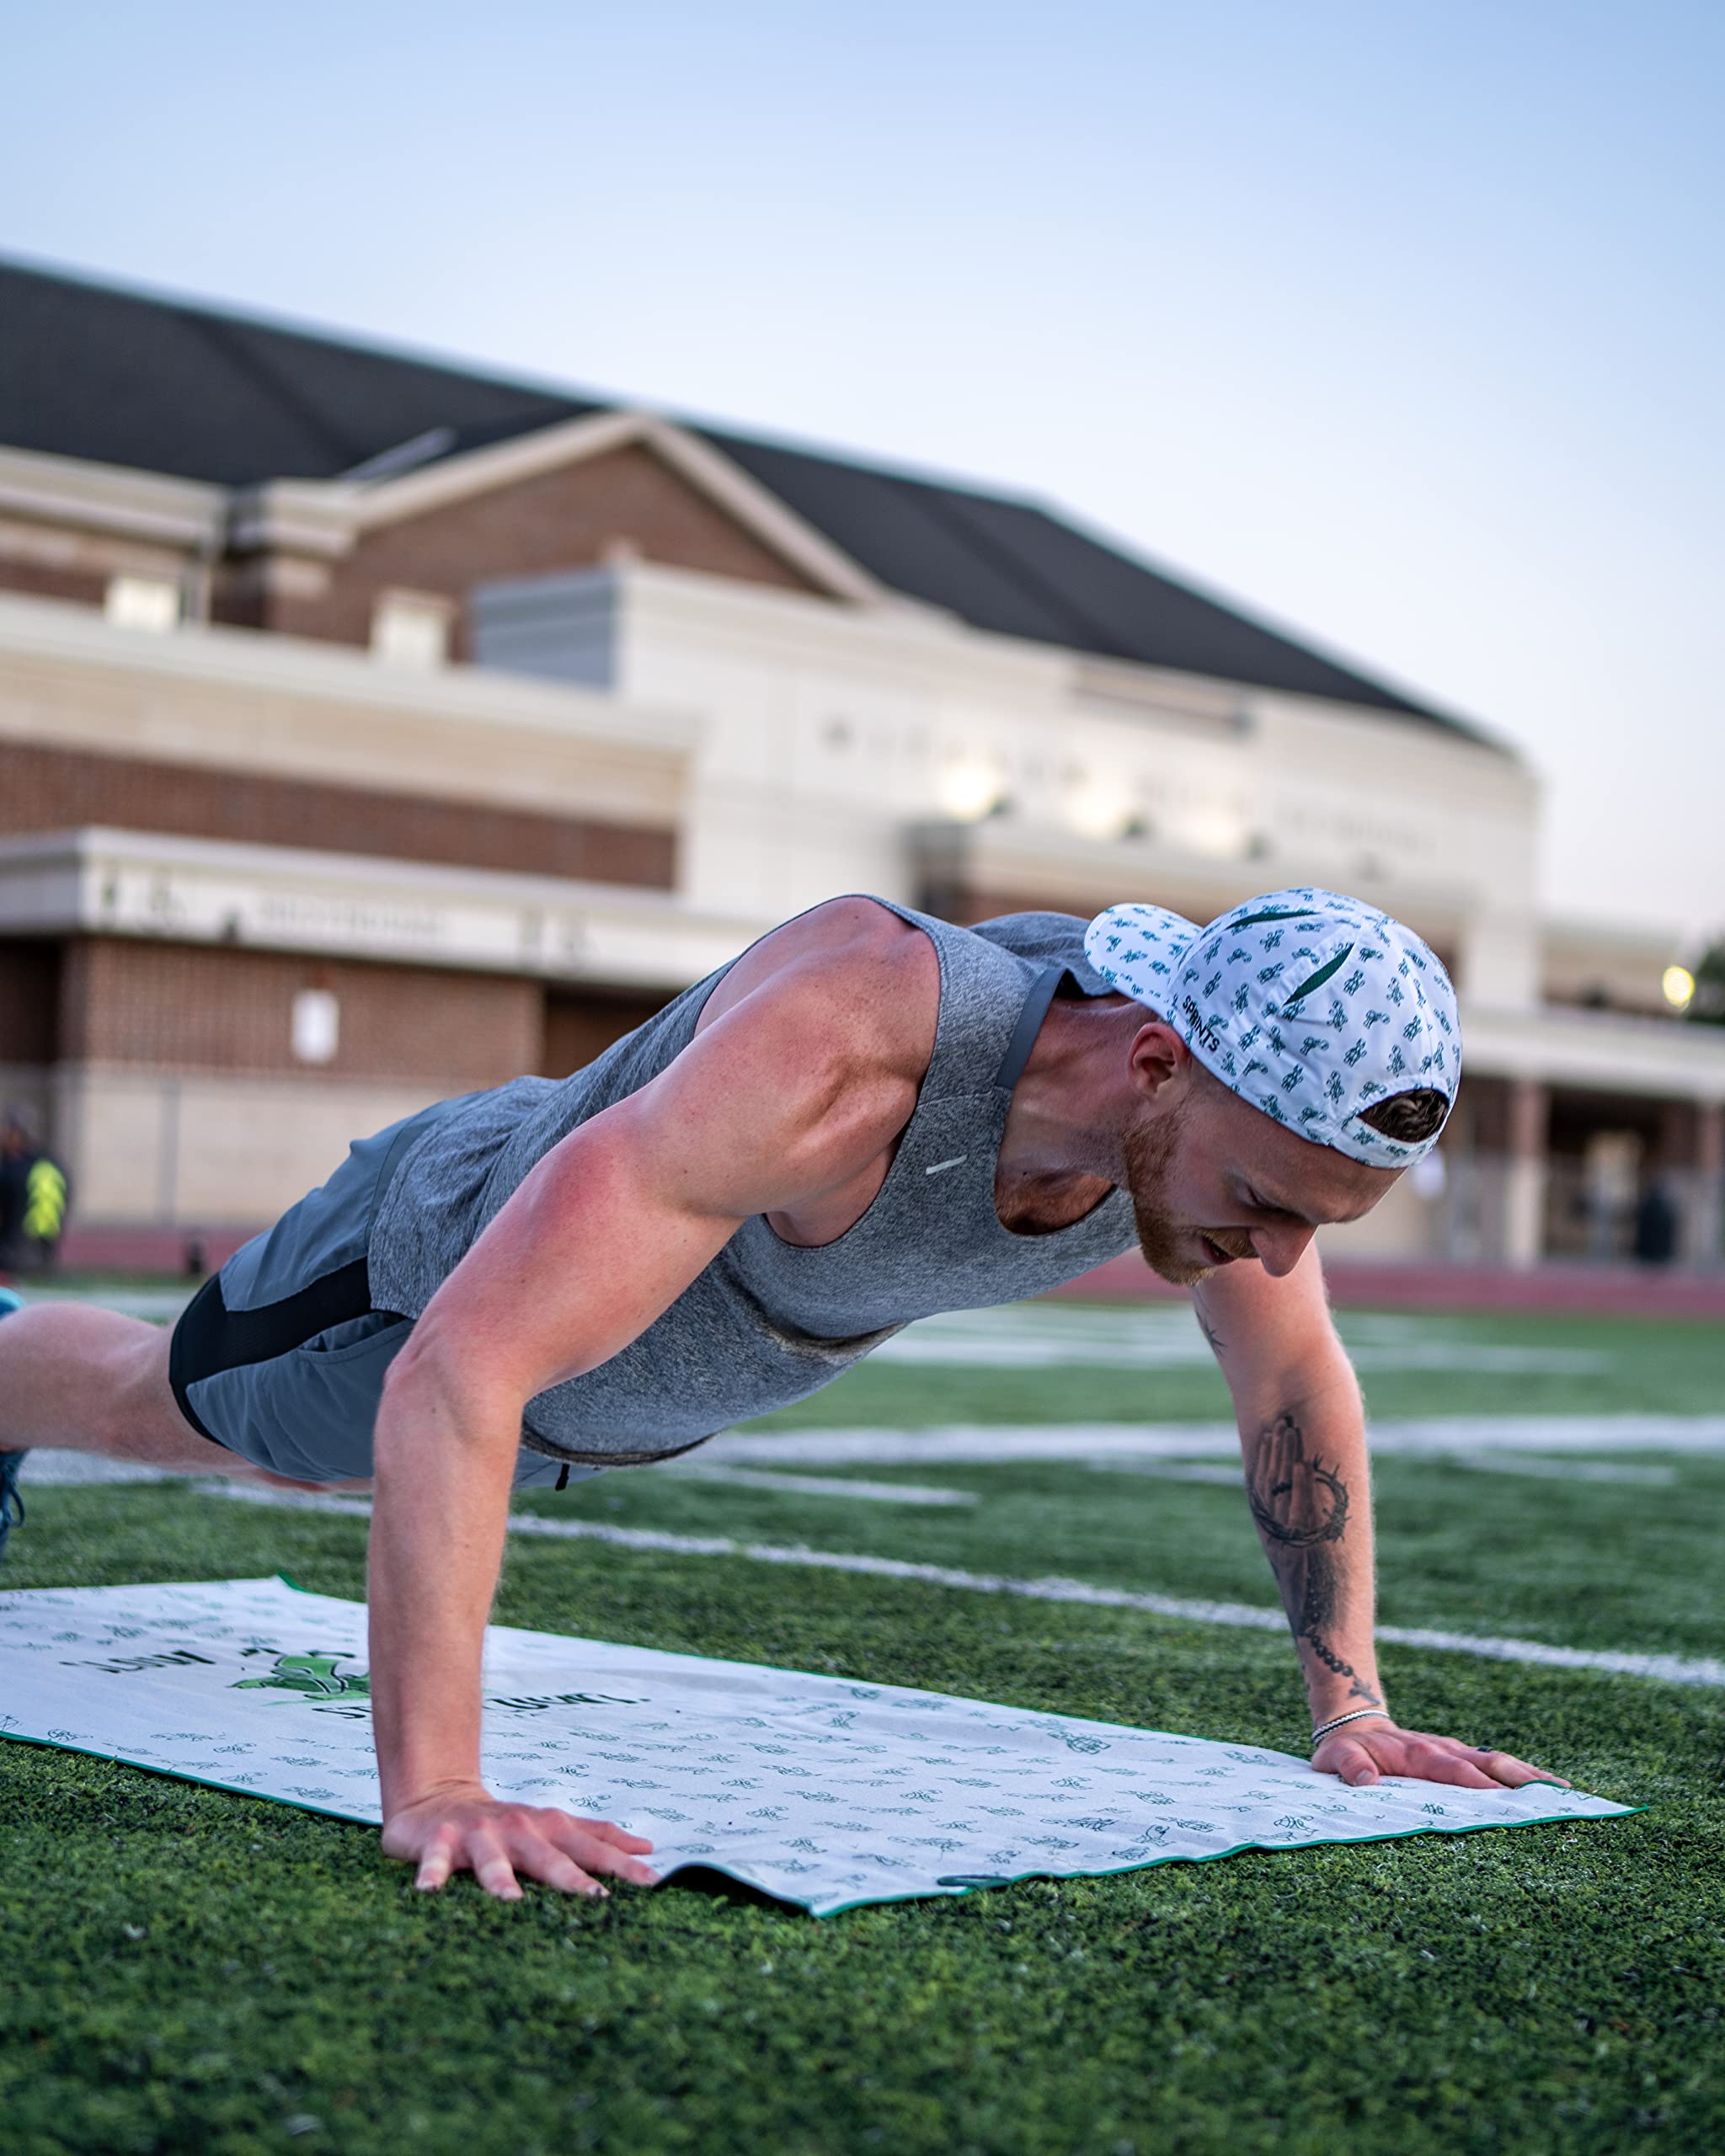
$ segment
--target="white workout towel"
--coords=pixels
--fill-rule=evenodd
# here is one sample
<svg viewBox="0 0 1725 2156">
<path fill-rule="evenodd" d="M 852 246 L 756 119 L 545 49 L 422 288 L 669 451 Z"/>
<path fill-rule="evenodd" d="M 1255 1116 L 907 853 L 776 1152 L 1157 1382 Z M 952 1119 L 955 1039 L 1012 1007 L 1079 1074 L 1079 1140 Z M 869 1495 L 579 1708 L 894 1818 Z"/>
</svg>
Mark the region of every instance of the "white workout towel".
<svg viewBox="0 0 1725 2156">
<path fill-rule="evenodd" d="M 1097 1874 L 1229 1853 L 1621 1814 L 1633 1808 L 1546 1785 L 1481 1792 L 1402 1779 L 1352 1790 L 1290 1755 L 900 1688 L 495 1626 L 487 1636 L 483 1770 L 497 1795 L 609 1818 L 652 1838 L 657 1869 L 707 1865 L 822 1916 L 859 1904 L 959 1892 L 1017 1876 Z M 0 1734 L 108 1758 L 363 1822 L 380 1818 L 366 1685 L 364 1606 L 264 1580 L 0 1593 Z"/>
</svg>

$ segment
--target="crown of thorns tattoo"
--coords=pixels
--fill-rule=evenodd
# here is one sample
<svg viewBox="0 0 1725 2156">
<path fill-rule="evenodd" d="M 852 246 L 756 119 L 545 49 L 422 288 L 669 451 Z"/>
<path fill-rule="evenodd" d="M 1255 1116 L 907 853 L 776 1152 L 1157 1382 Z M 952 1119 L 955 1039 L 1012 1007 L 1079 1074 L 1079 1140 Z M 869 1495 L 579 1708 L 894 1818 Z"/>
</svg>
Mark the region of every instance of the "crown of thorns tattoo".
<svg viewBox="0 0 1725 2156">
<path fill-rule="evenodd" d="M 1350 1503 L 1348 1490 L 1338 1472 L 1316 1458 L 1309 1461 L 1298 1453 L 1285 1479 L 1271 1481 L 1261 1461 L 1247 1486 L 1248 1506 L 1260 1530 L 1271 1540 L 1287 1547 L 1308 1550 L 1341 1539 L 1345 1531 Z M 1299 1524 L 1283 1516 L 1282 1501 L 1297 1498 L 1291 1467 L 1303 1467 L 1327 1497 L 1328 1505 L 1322 1518 Z"/>
</svg>

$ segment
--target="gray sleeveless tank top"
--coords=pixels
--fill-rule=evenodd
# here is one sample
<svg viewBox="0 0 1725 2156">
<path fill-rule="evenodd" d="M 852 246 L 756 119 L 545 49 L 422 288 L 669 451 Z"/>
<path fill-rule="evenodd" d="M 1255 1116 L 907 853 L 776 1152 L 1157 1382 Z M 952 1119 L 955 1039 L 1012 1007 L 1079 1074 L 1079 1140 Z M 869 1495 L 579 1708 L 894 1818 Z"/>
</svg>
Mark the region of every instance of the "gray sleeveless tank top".
<svg viewBox="0 0 1725 2156">
<path fill-rule="evenodd" d="M 760 1215 L 745 1221 L 712 1262 L 639 1337 L 599 1368 L 535 1396 L 524 1414 L 523 1444 L 536 1453 L 582 1464 L 628 1465 L 685 1449 L 734 1423 L 808 1397 L 911 1321 L 943 1310 L 1007 1303 L 1062 1284 L 1135 1245 L 1131 1201 L 1119 1188 L 1066 1230 L 1028 1236 L 1007 1230 L 994 1207 L 996 1158 L 1012 1091 L 1055 992 L 1111 993 L 1082 957 L 1082 921 L 1050 912 L 1012 915 L 967 930 L 895 905 L 889 909 L 929 936 L 940 958 L 940 1011 L 931 1063 L 888 1174 L 868 1210 L 837 1241 L 813 1248 L 787 1244 Z M 416 1315 L 534 1165 L 579 1123 L 646 1084 L 691 1042 L 703 1004 L 729 966 L 707 977 L 567 1081 L 527 1078 L 451 1103 L 399 1163 L 377 1211 L 368 1249 L 373 1306 Z"/>
</svg>

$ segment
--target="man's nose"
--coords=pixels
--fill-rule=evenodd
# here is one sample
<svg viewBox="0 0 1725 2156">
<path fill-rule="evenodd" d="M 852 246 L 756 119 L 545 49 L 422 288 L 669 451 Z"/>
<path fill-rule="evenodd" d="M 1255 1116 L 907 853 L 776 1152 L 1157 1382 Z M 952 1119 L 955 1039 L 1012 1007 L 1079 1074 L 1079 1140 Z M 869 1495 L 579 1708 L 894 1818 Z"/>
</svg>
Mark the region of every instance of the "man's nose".
<svg viewBox="0 0 1725 2156">
<path fill-rule="evenodd" d="M 1284 1277 L 1294 1270 L 1311 1243 L 1315 1230 L 1304 1223 L 1291 1222 L 1286 1225 L 1255 1226 L 1251 1231 L 1251 1241 L 1264 1271 L 1274 1278 Z"/>
</svg>

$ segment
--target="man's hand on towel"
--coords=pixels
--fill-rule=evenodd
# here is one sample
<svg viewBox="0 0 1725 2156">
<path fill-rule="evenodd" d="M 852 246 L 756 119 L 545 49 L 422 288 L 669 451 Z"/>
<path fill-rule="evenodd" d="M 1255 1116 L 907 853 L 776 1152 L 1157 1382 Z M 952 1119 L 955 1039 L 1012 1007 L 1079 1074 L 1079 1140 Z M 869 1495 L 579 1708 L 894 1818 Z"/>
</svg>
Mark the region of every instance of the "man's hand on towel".
<svg viewBox="0 0 1725 2156">
<path fill-rule="evenodd" d="M 1368 1786 L 1386 1774 L 1479 1788 L 1498 1785 L 1514 1788 L 1536 1780 L 1571 1786 L 1561 1778 L 1493 1748 L 1470 1746 L 1460 1740 L 1399 1728 L 1386 1717 L 1381 1721 L 1354 1722 L 1323 1738 L 1312 1753 L 1312 1765 L 1355 1786 Z"/>
<path fill-rule="evenodd" d="M 470 1869 L 486 1892 L 504 1900 L 521 1898 L 518 1874 L 569 1892 L 603 1897 L 607 1891 L 600 1881 L 608 1876 L 644 1885 L 657 1884 L 658 1875 L 638 1859 L 654 1845 L 608 1822 L 578 1817 L 558 1809 L 499 1801 L 476 1783 L 435 1790 L 396 1809 L 384 1824 L 382 1848 L 389 1857 L 418 1864 L 415 1884 L 421 1890 L 437 1891 L 454 1872 Z"/>
</svg>

